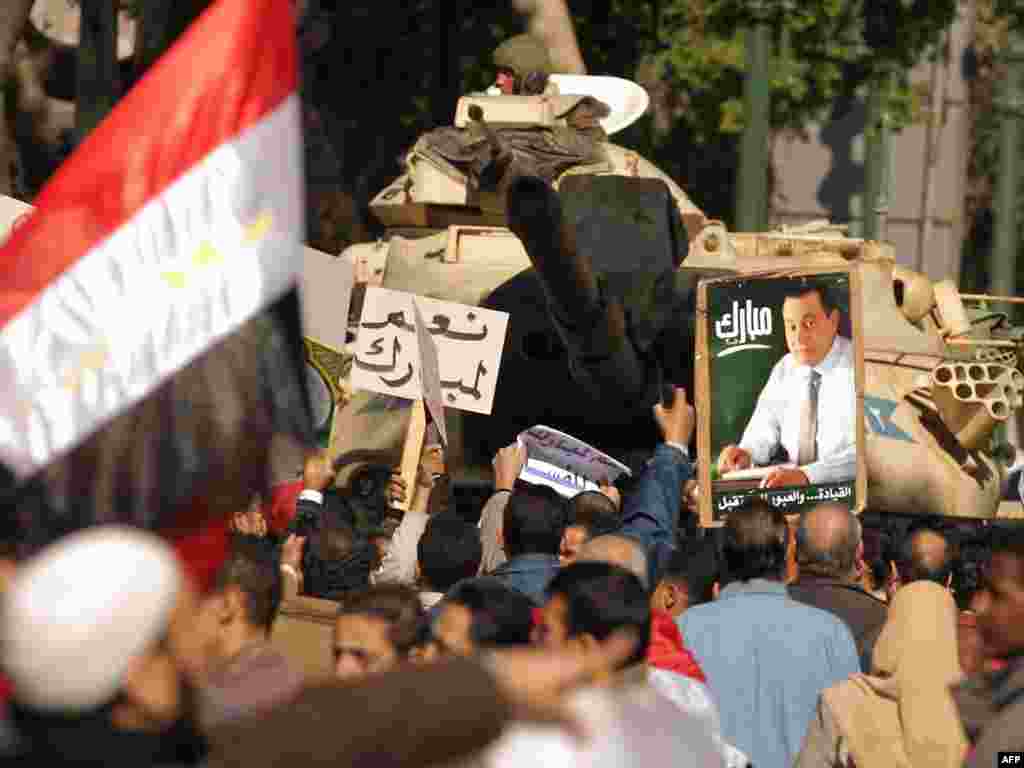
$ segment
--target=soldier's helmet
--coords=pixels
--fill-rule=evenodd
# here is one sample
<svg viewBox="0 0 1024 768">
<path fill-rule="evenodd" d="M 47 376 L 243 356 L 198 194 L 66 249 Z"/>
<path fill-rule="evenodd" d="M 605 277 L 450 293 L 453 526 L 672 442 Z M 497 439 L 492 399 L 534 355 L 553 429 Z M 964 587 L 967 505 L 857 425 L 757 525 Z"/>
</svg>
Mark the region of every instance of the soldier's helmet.
<svg viewBox="0 0 1024 768">
<path fill-rule="evenodd" d="M 553 73 L 553 66 L 546 46 L 537 38 L 529 34 L 520 34 L 505 41 L 494 50 L 493 62 L 500 76 L 504 74 L 513 78 L 513 93 L 525 95 L 534 95 L 543 93 L 548 83 L 548 76 Z"/>
</svg>

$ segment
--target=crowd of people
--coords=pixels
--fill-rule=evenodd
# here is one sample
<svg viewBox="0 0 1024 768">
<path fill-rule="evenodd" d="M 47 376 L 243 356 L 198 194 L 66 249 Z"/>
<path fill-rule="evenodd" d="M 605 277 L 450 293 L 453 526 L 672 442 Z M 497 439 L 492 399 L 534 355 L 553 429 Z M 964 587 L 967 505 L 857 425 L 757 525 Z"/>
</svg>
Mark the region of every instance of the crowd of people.
<svg viewBox="0 0 1024 768">
<path fill-rule="evenodd" d="M 283 520 L 257 502 L 234 517 L 231 549 L 208 588 L 201 591 L 168 542 L 143 530 L 101 525 L 71 534 L 24 562 L 4 558 L 0 651 L 7 711 L 0 723 L 0 758 L 18 764 L 144 766 L 373 765 L 578 766 L 727 766 L 731 768 L 944 768 L 995 765 L 998 751 L 1024 748 L 1024 620 L 1024 531 L 1013 527 L 957 530 L 926 521 L 885 531 L 869 526 L 843 504 L 821 504 L 792 519 L 758 500 L 732 511 L 721 529 L 696 530 L 684 490 L 695 474 L 689 451 L 695 416 L 684 391 L 653 410 L 663 440 L 629 489 L 606 486 L 570 497 L 519 480 L 526 456 L 515 442 L 495 455 L 493 491 L 475 520 L 451 506 L 442 447 L 428 439 L 413 488 L 394 475 L 386 493 L 409 508 L 389 525 L 370 523 L 336 492 L 330 459 L 322 452 L 307 459 L 300 494 Z M 272 641 L 281 603 L 312 598 L 337 605 L 330 645 L 321 649 L 334 679 L 312 679 Z"/>
</svg>

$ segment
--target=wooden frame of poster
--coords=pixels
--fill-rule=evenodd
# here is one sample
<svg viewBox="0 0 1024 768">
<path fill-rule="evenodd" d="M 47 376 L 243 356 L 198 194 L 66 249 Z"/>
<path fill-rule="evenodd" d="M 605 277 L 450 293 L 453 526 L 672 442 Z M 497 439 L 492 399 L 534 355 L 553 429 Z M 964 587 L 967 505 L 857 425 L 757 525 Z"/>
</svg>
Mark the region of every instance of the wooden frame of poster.
<svg viewBox="0 0 1024 768">
<path fill-rule="evenodd" d="M 700 522 L 703 527 L 722 526 L 729 509 L 740 505 L 745 499 L 758 495 L 782 510 L 791 519 L 802 510 L 822 501 L 838 501 L 850 504 L 858 514 L 865 508 L 867 489 L 865 452 L 864 397 L 865 382 L 861 291 L 859 270 L 843 265 L 815 268 L 799 268 L 763 271 L 701 281 L 698 286 L 696 356 L 696 397 L 699 464 L 697 471 Z M 806 278 L 813 282 L 823 282 L 833 275 L 838 283 L 846 282 L 845 324 L 839 331 L 849 330 L 854 364 L 854 426 L 856 445 L 856 472 L 853 481 L 767 490 L 759 489 L 757 480 L 737 481 L 717 481 L 718 442 L 712 433 L 715 422 L 715 376 L 715 356 L 718 337 L 711 339 L 715 321 L 724 322 L 725 313 L 719 312 L 719 303 L 725 299 L 714 295 L 721 292 L 731 301 L 735 300 L 731 293 L 741 293 L 752 284 L 763 285 L 769 281 L 786 281 L 795 278 Z M 755 386 L 746 407 L 751 413 L 767 378 L 763 369 L 770 371 L 778 360 L 778 356 L 760 361 L 761 376 L 746 376 L 746 382 Z M 770 318 L 768 332 L 775 345 L 752 344 L 761 354 L 766 350 L 786 351 L 784 331 L 774 334 Z M 750 301 L 744 301 L 744 309 L 751 311 Z M 759 288 L 760 293 L 770 293 L 770 288 Z M 723 489 L 720 482 L 730 482 L 730 487 Z M 777 300 L 777 309 L 781 311 L 782 300 Z"/>
</svg>

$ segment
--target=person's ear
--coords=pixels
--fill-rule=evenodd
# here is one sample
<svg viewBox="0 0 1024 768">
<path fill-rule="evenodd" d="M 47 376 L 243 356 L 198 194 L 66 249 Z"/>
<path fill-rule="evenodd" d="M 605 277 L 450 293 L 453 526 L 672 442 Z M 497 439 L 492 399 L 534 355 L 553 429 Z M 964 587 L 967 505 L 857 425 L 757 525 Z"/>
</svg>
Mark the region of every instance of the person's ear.
<svg viewBox="0 0 1024 768">
<path fill-rule="evenodd" d="M 897 567 L 894 561 L 890 561 L 890 571 L 889 582 L 887 586 L 887 590 L 891 596 L 902 586 L 902 580 Z"/>
<path fill-rule="evenodd" d="M 422 579 L 422 571 L 421 566 L 418 559 L 415 565 L 414 574 L 416 583 L 420 583 Z"/>
<path fill-rule="evenodd" d="M 712 592 L 713 600 L 717 600 L 719 597 L 721 589 L 720 581 L 715 581 L 712 587 Z"/>
<path fill-rule="evenodd" d="M 857 547 L 855 557 L 855 567 L 858 578 L 866 571 L 867 567 L 864 558 L 864 546 L 862 541 Z"/>
<path fill-rule="evenodd" d="M 668 594 L 669 586 L 668 582 L 662 581 L 656 588 L 651 597 L 651 608 L 654 610 L 669 611 L 671 598 Z"/>
<path fill-rule="evenodd" d="M 16 560 L 9 558 L 0 558 L 0 595 L 5 591 L 16 573 L 17 567 Z"/>
<path fill-rule="evenodd" d="M 686 604 L 687 598 L 687 592 L 678 583 L 668 582 L 664 584 L 665 590 L 664 601 L 665 611 L 672 612 Z"/>
<path fill-rule="evenodd" d="M 586 633 L 582 633 L 570 639 L 571 646 L 585 657 L 600 654 L 600 644 L 593 635 Z M 600 683 L 608 680 L 615 671 L 612 667 L 604 666 L 596 671 L 592 679 L 593 683 Z"/>
<path fill-rule="evenodd" d="M 221 625 L 226 625 L 231 623 L 240 617 L 244 617 L 244 597 L 241 591 L 237 586 L 233 585 L 223 592 L 219 598 L 218 613 L 218 620 Z"/>
<path fill-rule="evenodd" d="M 676 585 L 670 582 L 663 583 L 663 599 L 662 601 L 664 610 L 671 612 L 678 602 L 678 591 Z"/>
</svg>

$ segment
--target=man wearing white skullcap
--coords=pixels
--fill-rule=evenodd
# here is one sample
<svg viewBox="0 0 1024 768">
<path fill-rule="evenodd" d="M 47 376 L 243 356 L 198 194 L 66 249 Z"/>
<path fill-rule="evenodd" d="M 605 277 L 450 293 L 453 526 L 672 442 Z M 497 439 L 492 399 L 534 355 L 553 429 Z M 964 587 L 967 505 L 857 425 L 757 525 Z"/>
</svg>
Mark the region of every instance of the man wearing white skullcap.
<svg viewBox="0 0 1024 768">
<path fill-rule="evenodd" d="M 208 744 L 193 726 L 193 683 L 201 654 L 202 632 L 195 631 L 197 595 L 166 544 L 151 534 L 119 527 L 99 527 L 69 535 L 22 564 L 0 602 L 0 662 L 14 683 L 14 696 L 0 734 L 0 764 L 149 768 L 194 765 L 215 768 L 383 764 L 400 768 L 443 763 L 474 754 L 496 738 L 510 718 L 551 719 L 559 693 L 625 658 L 634 646 L 620 638 L 582 655 L 547 650 L 494 653 L 488 663 L 460 658 L 383 673 L 361 685 L 331 682 L 307 687 L 284 706 L 210 729 Z"/>
<path fill-rule="evenodd" d="M 130 527 L 104 526 L 73 533 L 45 549 L 18 569 L 0 603 L 0 662 L 15 688 L 10 717 L 18 739 L 17 756 L 48 765 L 100 762 L 106 765 L 198 764 L 206 749 L 193 724 L 194 691 L 189 675 L 193 645 L 190 632 L 196 596 L 171 547 L 156 536 Z"/>
</svg>

